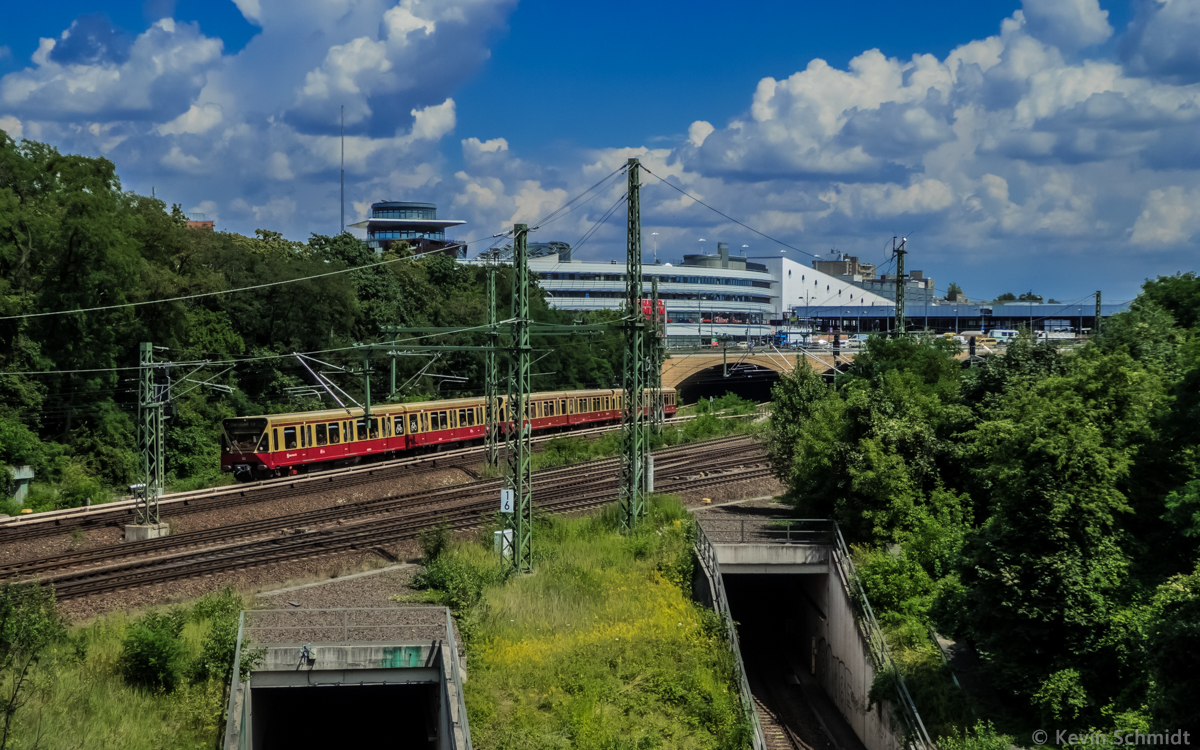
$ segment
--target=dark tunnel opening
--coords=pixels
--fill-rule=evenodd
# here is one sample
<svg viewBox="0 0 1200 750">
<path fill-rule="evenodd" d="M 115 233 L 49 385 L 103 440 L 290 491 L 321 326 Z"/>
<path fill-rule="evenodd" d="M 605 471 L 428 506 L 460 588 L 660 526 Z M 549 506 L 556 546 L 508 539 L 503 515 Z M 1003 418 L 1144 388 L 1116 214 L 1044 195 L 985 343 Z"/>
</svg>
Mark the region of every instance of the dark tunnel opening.
<svg viewBox="0 0 1200 750">
<path fill-rule="evenodd" d="M 733 393 L 744 399 L 761 403 L 771 400 L 771 389 L 779 379 L 779 373 L 770 369 L 742 363 L 728 365 L 728 377 L 724 376 L 722 367 L 718 366 L 701 371 L 685 379 L 678 387 L 680 403 L 690 404 L 702 399 L 717 398 L 728 393 Z"/>
<path fill-rule="evenodd" d="M 723 576 L 732 617 L 738 625 L 738 635 L 748 680 L 765 734 L 775 734 L 775 747 L 788 745 L 799 750 L 807 746 L 813 750 L 866 750 L 832 700 L 824 692 L 815 674 L 818 624 L 824 621 L 825 614 L 817 603 L 819 592 L 825 585 L 825 574 L 781 575 L 732 574 Z"/>
<path fill-rule="evenodd" d="M 274 688 L 253 688 L 253 749 L 258 750 L 301 750 L 338 747 L 370 747 L 431 748 L 435 746 L 438 712 L 437 685 L 354 685 Z"/>
</svg>

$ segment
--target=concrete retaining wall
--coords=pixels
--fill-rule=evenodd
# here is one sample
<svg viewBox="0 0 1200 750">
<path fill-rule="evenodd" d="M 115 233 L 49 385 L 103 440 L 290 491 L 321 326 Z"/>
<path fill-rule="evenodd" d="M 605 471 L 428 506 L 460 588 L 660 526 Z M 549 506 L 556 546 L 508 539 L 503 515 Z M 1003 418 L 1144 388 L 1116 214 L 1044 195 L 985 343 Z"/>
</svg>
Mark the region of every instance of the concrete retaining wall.
<svg viewBox="0 0 1200 750">
<path fill-rule="evenodd" d="M 903 725 L 894 720 L 895 712 L 890 702 L 878 702 L 868 710 L 868 696 L 875 674 L 867 640 L 857 621 L 849 589 L 839 566 L 832 564 L 828 575 L 805 577 L 804 588 L 819 611 L 807 606 L 806 630 L 809 635 L 812 652 L 809 666 L 826 692 L 868 750 L 901 750 L 903 746 Z"/>
</svg>

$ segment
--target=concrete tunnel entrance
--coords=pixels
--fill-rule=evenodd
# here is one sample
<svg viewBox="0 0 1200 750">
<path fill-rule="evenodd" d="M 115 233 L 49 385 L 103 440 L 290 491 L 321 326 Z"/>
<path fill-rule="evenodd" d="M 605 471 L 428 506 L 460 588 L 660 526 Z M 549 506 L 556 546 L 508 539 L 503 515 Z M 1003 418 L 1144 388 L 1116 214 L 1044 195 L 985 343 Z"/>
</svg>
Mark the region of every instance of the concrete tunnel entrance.
<svg viewBox="0 0 1200 750">
<path fill-rule="evenodd" d="M 725 377 L 721 366 L 701 370 L 682 381 L 677 388 L 680 398 L 680 403 L 687 404 L 693 403 L 700 399 L 717 398 L 727 393 L 733 393 L 745 399 L 761 403 L 771 400 L 771 389 L 780 377 L 779 373 L 771 369 L 751 364 L 731 361 L 728 367 L 728 377 Z"/>
<path fill-rule="evenodd" d="M 434 748 L 437 744 L 437 685 L 342 685 L 335 687 L 282 687 L 257 689 L 253 696 L 255 721 L 253 746 L 265 750 L 314 750 L 338 747 Z"/>
<path fill-rule="evenodd" d="M 732 616 L 737 623 L 744 665 L 769 747 L 820 750 L 865 750 L 863 745 L 834 703 L 824 692 L 815 671 L 821 667 L 817 655 L 820 637 L 815 626 L 826 618 L 819 604 L 821 590 L 827 585 L 827 573 L 787 574 L 727 574 L 723 577 Z"/>
</svg>

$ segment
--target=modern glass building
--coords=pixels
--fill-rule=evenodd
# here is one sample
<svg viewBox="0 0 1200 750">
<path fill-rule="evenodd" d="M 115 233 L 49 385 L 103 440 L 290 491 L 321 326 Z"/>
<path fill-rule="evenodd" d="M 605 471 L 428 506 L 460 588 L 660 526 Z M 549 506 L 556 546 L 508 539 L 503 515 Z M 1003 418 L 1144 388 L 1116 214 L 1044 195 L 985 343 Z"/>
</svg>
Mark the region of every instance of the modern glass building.
<svg viewBox="0 0 1200 750">
<path fill-rule="evenodd" d="M 446 239 L 446 229 L 464 224 L 462 220 L 437 219 L 437 205 L 429 203 L 390 201 L 372 203 L 370 219 L 353 224 L 351 228 L 366 229 L 368 245 L 378 252 L 388 248 L 393 241 L 406 241 L 415 253 L 435 252 L 441 248 L 458 259 L 466 256 L 465 248 L 453 247 L 454 243 Z"/>
</svg>

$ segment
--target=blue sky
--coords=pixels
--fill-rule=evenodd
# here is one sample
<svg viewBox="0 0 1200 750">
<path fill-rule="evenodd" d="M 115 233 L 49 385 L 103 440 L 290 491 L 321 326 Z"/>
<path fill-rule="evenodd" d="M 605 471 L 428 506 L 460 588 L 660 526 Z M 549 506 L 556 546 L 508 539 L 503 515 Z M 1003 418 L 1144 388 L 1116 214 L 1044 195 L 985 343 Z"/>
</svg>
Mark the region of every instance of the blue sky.
<svg viewBox="0 0 1200 750">
<path fill-rule="evenodd" d="M 347 217 L 358 218 L 378 198 L 432 200 L 444 216 L 469 221 L 458 237 L 488 236 L 518 221 L 535 221 L 633 156 L 706 202 L 795 247 L 821 254 L 833 247 L 877 261 L 891 233 L 912 234 L 910 264 L 977 297 L 1030 290 L 1068 300 L 1101 288 L 1108 299 L 1129 298 L 1146 276 L 1196 269 L 1200 208 L 1200 0 L 1008 0 L 893 2 L 646 2 L 572 3 L 530 0 L 149 0 L 143 4 L 73 0 L 27 7 L 0 27 L 0 129 L 70 151 L 109 157 L 128 187 L 215 217 L 220 228 L 248 233 L 261 226 L 298 238 L 337 231 L 338 111 L 347 107 Z M 779 248 L 649 180 L 643 199 L 645 231 L 657 231 L 661 257 L 676 258 L 697 248 L 699 238 L 749 245 L 751 254 L 776 254 Z M 541 232 L 541 240 L 578 241 L 621 192 L 615 185 L 600 198 Z M 583 258 L 621 257 L 623 222 L 611 220 L 579 251 Z"/>
</svg>

